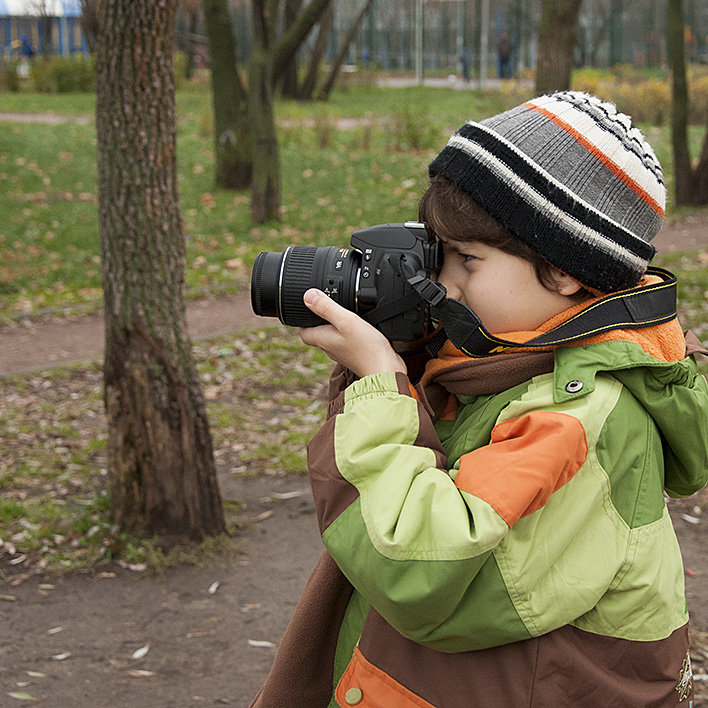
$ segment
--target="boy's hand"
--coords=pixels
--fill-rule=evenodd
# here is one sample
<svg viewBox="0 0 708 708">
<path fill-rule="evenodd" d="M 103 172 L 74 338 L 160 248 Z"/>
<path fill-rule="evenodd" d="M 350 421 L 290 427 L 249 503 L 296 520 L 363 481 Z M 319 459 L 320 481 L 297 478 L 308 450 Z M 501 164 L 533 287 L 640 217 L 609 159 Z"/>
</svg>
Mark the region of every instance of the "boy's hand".
<svg viewBox="0 0 708 708">
<path fill-rule="evenodd" d="M 406 365 L 393 349 L 383 334 L 354 313 L 342 307 L 318 289 L 309 289 L 304 295 L 304 302 L 311 311 L 331 323 L 327 325 L 300 329 L 301 340 L 306 344 L 319 347 L 332 359 L 342 364 L 360 377 L 372 374 L 390 371 L 407 373 Z"/>
</svg>

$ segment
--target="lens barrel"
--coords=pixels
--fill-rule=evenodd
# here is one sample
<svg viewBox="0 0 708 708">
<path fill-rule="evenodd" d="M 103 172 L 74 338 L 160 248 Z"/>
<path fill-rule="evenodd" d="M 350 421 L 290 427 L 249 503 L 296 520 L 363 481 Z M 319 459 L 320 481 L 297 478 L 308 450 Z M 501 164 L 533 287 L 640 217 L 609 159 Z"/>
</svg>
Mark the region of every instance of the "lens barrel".
<svg viewBox="0 0 708 708">
<path fill-rule="evenodd" d="M 251 283 L 251 300 L 253 311 L 258 315 L 278 317 L 282 323 L 290 326 L 307 327 L 323 324 L 323 320 L 315 315 L 304 305 L 303 294 L 310 288 L 319 288 L 348 310 L 356 311 L 360 254 L 353 250 L 328 247 L 290 246 L 283 253 L 265 252 L 258 254 L 254 264 Z"/>
</svg>

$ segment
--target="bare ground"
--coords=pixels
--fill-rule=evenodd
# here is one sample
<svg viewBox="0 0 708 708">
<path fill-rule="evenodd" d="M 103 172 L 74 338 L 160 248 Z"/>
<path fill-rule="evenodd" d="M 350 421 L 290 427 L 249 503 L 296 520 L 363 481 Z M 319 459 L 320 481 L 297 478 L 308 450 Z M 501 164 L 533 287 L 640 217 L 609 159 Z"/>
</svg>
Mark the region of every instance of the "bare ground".
<svg viewBox="0 0 708 708">
<path fill-rule="evenodd" d="M 33 699 L 37 705 L 87 707 L 148 705 L 157 708 L 198 704 L 246 706 L 267 673 L 287 621 L 321 548 L 306 479 L 292 476 L 235 479 L 233 475 L 219 474 L 225 498 L 238 498 L 245 502 L 240 552 L 233 557 L 199 567 L 175 567 L 156 577 L 118 567 L 102 568 L 93 573 L 53 577 L 34 576 L 14 586 L 12 569 L 0 561 L 0 617 L 0 705 L 17 705 Z M 24 322 L 0 330 L 0 376 L 99 356 L 102 348 L 102 324 L 100 316 Z M 694 628 L 693 657 L 695 674 L 708 674 L 708 570 L 705 559 L 705 541 L 708 536 L 708 498 L 705 493 L 670 506 L 684 556 L 688 602 Z M 189 305 L 189 327 L 194 338 L 228 332 L 257 325 L 245 295 L 197 301 Z M 669 225 L 656 240 L 659 250 L 691 250 L 708 246 L 708 213 Z M 704 696 L 708 682 L 702 679 L 696 686 Z M 708 705 L 708 699 L 698 698 L 695 705 Z"/>
</svg>

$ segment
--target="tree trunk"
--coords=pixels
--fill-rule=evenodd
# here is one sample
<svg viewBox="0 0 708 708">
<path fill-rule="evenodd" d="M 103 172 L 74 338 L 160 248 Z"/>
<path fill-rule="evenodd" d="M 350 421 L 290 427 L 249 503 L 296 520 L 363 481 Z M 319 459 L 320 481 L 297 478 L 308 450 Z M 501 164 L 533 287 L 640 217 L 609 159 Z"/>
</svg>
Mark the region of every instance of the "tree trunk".
<svg viewBox="0 0 708 708">
<path fill-rule="evenodd" d="M 348 33 L 341 47 L 338 55 L 323 86 L 319 92 L 318 98 L 325 101 L 329 96 L 333 87 L 342 65 L 346 57 L 349 48 L 361 23 L 372 5 L 373 0 L 366 0 L 360 12 L 355 21 L 350 28 Z"/>
<path fill-rule="evenodd" d="M 669 59 L 672 75 L 672 95 L 671 126 L 672 146 L 674 162 L 675 197 L 678 206 L 692 203 L 693 191 L 693 175 L 688 144 L 688 94 L 685 65 L 684 46 L 683 0 L 667 0 L 667 32 Z"/>
<path fill-rule="evenodd" d="M 85 39 L 90 52 L 94 53 L 97 49 L 98 15 L 98 0 L 80 0 L 81 12 L 80 25 L 82 33 Z"/>
<path fill-rule="evenodd" d="M 298 92 L 297 98 L 301 100 L 311 100 L 316 86 L 321 62 L 326 50 L 332 26 L 334 15 L 334 5 L 330 5 L 324 13 L 320 22 L 318 33 L 310 58 L 309 67 L 301 88 Z"/>
<path fill-rule="evenodd" d="M 299 93 L 298 82 L 298 71 L 297 56 L 295 53 L 289 61 L 282 72 L 281 95 L 288 98 L 296 99 Z M 301 8 L 302 0 L 285 0 L 284 16 L 285 28 L 285 32 L 294 25 Z"/>
<path fill-rule="evenodd" d="M 197 32 L 198 18 L 198 13 L 196 9 L 190 9 L 188 12 L 188 30 L 189 38 L 187 42 L 186 53 L 186 58 L 185 77 L 189 80 L 193 79 L 195 64 L 196 44 L 194 38 Z"/>
<path fill-rule="evenodd" d="M 708 115 L 706 118 L 706 133 L 704 137 L 704 141 L 701 154 L 698 165 L 694 172 L 695 177 L 693 203 L 697 206 L 703 206 L 708 205 Z"/>
<path fill-rule="evenodd" d="M 203 4 L 210 57 L 215 128 L 216 184 L 231 189 L 245 189 L 251 184 L 253 160 L 251 126 L 248 116 L 248 98 L 237 71 L 235 47 L 231 20 L 227 0 L 203 0 Z"/>
<path fill-rule="evenodd" d="M 573 64 L 573 53 L 577 29 L 577 19 L 582 0 L 543 0 L 541 17 L 538 29 L 538 49 L 535 90 L 537 94 L 569 89 Z"/>
<path fill-rule="evenodd" d="M 179 201 L 176 164 L 176 120 L 174 94 L 173 52 L 175 0 L 100 0 L 97 107 L 99 224 L 105 305 L 105 403 L 108 422 L 108 463 L 114 520 L 122 530 L 182 539 L 221 533 L 225 529 L 205 406 L 191 357 L 191 345 L 186 328 L 184 300 L 185 245 Z"/>
<path fill-rule="evenodd" d="M 279 218 L 280 196 L 280 175 L 278 147 L 273 106 L 272 64 L 272 53 L 278 4 L 277 0 L 253 0 L 252 7 L 254 32 L 249 65 L 249 115 L 253 133 L 254 162 L 251 189 L 251 218 L 256 224 Z"/>
<path fill-rule="evenodd" d="M 319 20 L 326 9 L 335 0 L 310 0 L 296 20 L 285 32 L 276 44 L 271 47 L 270 67 L 271 73 L 270 77 L 273 88 L 277 87 L 288 65 L 294 58 L 299 48 L 305 40 L 312 28 Z M 257 4 L 263 5 L 263 1 Z"/>
</svg>

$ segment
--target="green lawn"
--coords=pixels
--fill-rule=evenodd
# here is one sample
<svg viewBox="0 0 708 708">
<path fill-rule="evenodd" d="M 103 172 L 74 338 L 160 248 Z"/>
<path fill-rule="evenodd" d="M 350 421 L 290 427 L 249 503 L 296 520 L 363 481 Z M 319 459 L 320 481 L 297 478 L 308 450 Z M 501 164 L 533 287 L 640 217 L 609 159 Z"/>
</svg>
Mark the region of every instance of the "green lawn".
<svg viewBox="0 0 708 708">
<path fill-rule="evenodd" d="M 426 183 L 426 166 L 454 129 L 469 117 L 484 118 L 524 99 L 519 92 L 491 93 L 417 87 L 398 89 L 357 86 L 334 93 L 329 103 L 278 103 L 282 170 L 282 219 L 277 223 L 254 227 L 249 220 L 248 195 L 214 188 L 210 93 L 203 85 L 178 91 L 178 152 L 182 209 L 188 244 L 186 277 L 189 294 L 244 289 L 254 257 L 260 250 L 280 250 L 288 243 L 345 244 L 352 230 L 375 223 L 414 219 L 418 199 Z M 0 319 L 69 307 L 97 308 L 101 300 L 96 194 L 96 145 L 94 123 L 83 125 L 71 122 L 57 125 L 5 123 L 0 131 L 0 247 Z M 94 96 L 86 94 L 56 95 L 21 93 L 0 95 L 0 110 L 93 115 Z M 672 181 L 668 127 L 646 126 L 646 130 L 666 170 L 669 187 Z M 373 126 L 358 124 L 337 130 L 337 118 L 373 118 Z M 696 149 L 702 130 L 692 132 Z"/>
<path fill-rule="evenodd" d="M 352 230 L 371 224 L 415 218 L 417 202 L 427 182 L 427 164 L 464 119 L 487 117 L 527 97 L 520 94 L 497 94 L 429 88 L 391 89 L 356 87 L 336 92 L 328 104 L 279 103 L 283 195 L 282 220 L 256 227 L 249 220 L 248 194 L 214 189 L 210 94 L 204 86 L 178 91 L 178 149 L 181 201 L 188 244 L 186 280 L 190 294 L 246 289 L 253 260 L 260 250 L 281 250 L 288 244 L 346 244 Z M 105 424 L 102 417 L 100 366 L 96 363 L 0 380 L 0 450 L 0 537 L 57 567 L 91 564 L 118 555 L 139 563 L 155 549 L 113 531 L 108 518 L 105 463 Z M 0 123 L 0 320 L 58 310 L 99 308 L 101 296 L 96 194 L 96 141 L 93 120 L 84 125 L 71 122 L 59 124 Z M 269 464 L 293 473 L 304 470 L 304 443 L 322 419 L 321 386 L 329 366 L 321 353 L 303 347 L 292 332 L 269 330 L 197 344 L 194 353 L 208 400 L 208 409 L 219 465 L 234 474 L 267 474 Z M 662 254 L 656 262 L 679 273 L 682 322 L 705 338 L 708 328 L 705 300 L 708 278 L 704 252 Z M 95 107 L 93 95 L 0 94 L 0 110 L 92 116 Z M 669 189 L 673 181 L 668 127 L 643 126 L 665 168 Z M 373 124 L 337 129 L 337 118 L 373 118 Z M 699 127 L 692 131 L 694 155 L 703 133 Z M 669 201 L 669 214 L 677 213 Z"/>
</svg>

